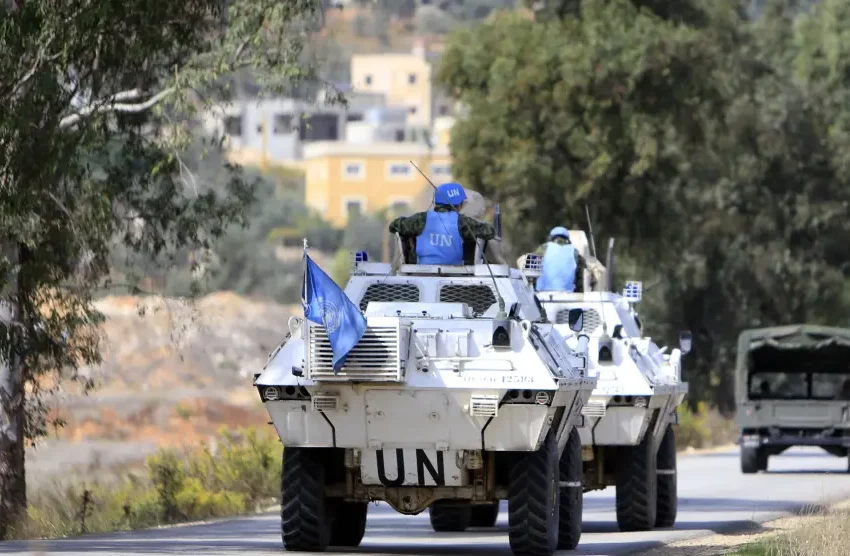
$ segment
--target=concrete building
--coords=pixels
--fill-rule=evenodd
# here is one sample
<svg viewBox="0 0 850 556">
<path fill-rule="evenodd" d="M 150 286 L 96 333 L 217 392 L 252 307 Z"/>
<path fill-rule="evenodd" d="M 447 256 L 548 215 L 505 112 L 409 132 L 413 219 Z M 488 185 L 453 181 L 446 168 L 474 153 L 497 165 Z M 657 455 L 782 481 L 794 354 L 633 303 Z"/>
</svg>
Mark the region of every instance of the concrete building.
<svg viewBox="0 0 850 556">
<path fill-rule="evenodd" d="M 437 184 L 451 180 L 451 157 L 447 147 L 436 146 L 431 148 L 420 142 L 383 142 L 367 144 L 327 141 L 310 143 L 304 147 L 304 156 L 306 204 L 317 211 L 336 227 L 344 227 L 350 215 L 372 213 L 390 209 L 395 214 L 406 214 L 414 205 L 418 196 L 431 187 L 427 180 L 410 164 L 411 160 Z"/>
<path fill-rule="evenodd" d="M 207 131 L 217 136 L 224 134 L 229 158 L 235 162 L 248 165 L 286 164 L 302 160 L 303 146 L 318 141 L 342 141 L 346 136 L 346 128 L 350 123 L 363 121 L 368 110 L 385 105 L 385 97 L 379 93 L 349 93 L 345 94 L 349 104 L 348 108 L 320 103 L 312 104 L 292 99 L 253 99 L 237 101 L 217 107 L 204 115 L 204 126 Z"/>
<path fill-rule="evenodd" d="M 423 41 L 419 41 L 410 53 L 360 54 L 352 55 L 351 66 L 351 78 L 353 90 L 357 92 L 383 94 L 388 106 L 404 106 L 409 112 L 408 123 L 413 126 L 432 127 L 433 117 L 453 115 L 454 111 L 454 102 L 440 90 L 432 85 L 433 62 L 438 58 L 439 54 L 427 49 Z"/>
</svg>

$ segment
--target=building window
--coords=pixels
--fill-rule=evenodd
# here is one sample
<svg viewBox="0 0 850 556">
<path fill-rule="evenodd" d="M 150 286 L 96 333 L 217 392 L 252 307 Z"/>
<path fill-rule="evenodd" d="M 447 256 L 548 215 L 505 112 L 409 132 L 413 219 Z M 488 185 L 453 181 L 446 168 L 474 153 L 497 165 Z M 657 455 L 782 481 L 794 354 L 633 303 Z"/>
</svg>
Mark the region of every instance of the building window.
<svg viewBox="0 0 850 556">
<path fill-rule="evenodd" d="M 397 200 L 392 203 L 390 207 L 391 213 L 392 216 L 396 216 L 408 214 L 410 210 L 410 202 L 403 200 Z"/>
<path fill-rule="evenodd" d="M 360 179 L 365 177 L 365 168 L 363 162 L 357 161 L 343 161 L 342 166 L 342 174 L 345 179 Z"/>
<path fill-rule="evenodd" d="M 405 139 L 405 134 L 404 130 L 396 130 L 395 133 L 395 141 L 398 142 L 403 142 Z"/>
<path fill-rule="evenodd" d="M 417 76 L 415 75 L 417 74 L 410 73 L 408 77 L 408 83 L 411 84 L 411 85 L 416 83 Z"/>
<path fill-rule="evenodd" d="M 372 84 L 372 76 L 370 75 L 366 75 L 364 78 L 364 84 L 368 86 Z"/>
<path fill-rule="evenodd" d="M 360 200 L 345 200 L 345 208 L 346 214 L 349 219 L 356 218 L 361 216 L 363 212 L 363 202 Z"/>
<path fill-rule="evenodd" d="M 394 162 L 388 164 L 387 169 L 388 177 L 397 179 L 411 177 L 412 175 L 412 168 L 410 164 L 406 162 Z"/>
<path fill-rule="evenodd" d="M 444 178 L 450 176 L 451 172 L 450 165 L 445 163 L 436 163 L 432 164 L 430 168 L 432 176 Z"/>
<path fill-rule="evenodd" d="M 417 107 L 413 106 L 411 107 L 409 107 L 409 113 L 412 114 L 416 114 L 417 110 Z"/>
<path fill-rule="evenodd" d="M 336 114 L 315 114 L 300 119 L 299 134 L 300 141 L 335 141 L 339 139 L 339 120 Z"/>
<path fill-rule="evenodd" d="M 363 121 L 364 117 L 363 114 L 351 113 L 349 114 L 348 114 L 346 118 L 347 122 L 354 122 Z"/>
<path fill-rule="evenodd" d="M 288 133 L 292 132 L 292 116 L 288 114 L 276 114 L 274 117 L 273 132 L 275 135 L 279 135 Z"/>
<path fill-rule="evenodd" d="M 448 106 L 444 105 L 441 105 L 439 108 L 439 114 L 442 116 L 444 116 L 448 114 L 449 113 L 449 109 Z"/>
<path fill-rule="evenodd" d="M 224 129 L 226 134 L 230 136 L 237 137 L 242 137 L 242 115 L 238 116 L 229 116 L 224 118 Z"/>
</svg>

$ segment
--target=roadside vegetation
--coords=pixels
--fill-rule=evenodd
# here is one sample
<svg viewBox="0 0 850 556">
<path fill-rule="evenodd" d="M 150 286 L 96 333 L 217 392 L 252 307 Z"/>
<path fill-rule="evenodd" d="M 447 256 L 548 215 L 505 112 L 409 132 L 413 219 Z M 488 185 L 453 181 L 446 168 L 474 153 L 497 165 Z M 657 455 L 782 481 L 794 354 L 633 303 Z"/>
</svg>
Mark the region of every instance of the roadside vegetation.
<svg viewBox="0 0 850 556">
<path fill-rule="evenodd" d="M 111 474 L 95 473 L 91 479 L 68 485 L 32 485 L 28 508 L 24 519 L 14 526 L 10 538 L 24 539 L 65 537 L 88 533 L 98 533 L 128 530 L 252 513 L 265 509 L 279 497 L 282 451 L 278 439 L 271 430 L 248 429 L 222 430 L 210 442 L 181 451 L 163 450 L 147 458 L 142 470 Z"/>
<path fill-rule="evenodd" d="M 14 526 L 10 538 L 27 539 L 69 537 L 82 534 L 122 531 L 257 513 L 278 502 L 281 482 L 282 449 L 278 439 L 271 427 L 228 430 L 223 428 L 211 441 L 181 451 L 163 450 L 147 458 L 140 469 L 110 473 L 94 470 L 90 479 L 64 485 L 50 484 L 31 485 L 28 508 L 24 519 Z M 699 449 L 728 444 L 734 437 L 734 424 L 702 405 L 695 413 L 683 404 L 680 408 L 680 424 L 676 433 L 680 451 L 690 447 Z"/>
<path fill-rule="evenodd" d="M 737 550 L 733 556 L 843 556 L 847 554 L 847 539 L 850 534 L 850 511 L 846 509 L 815 516 L 805 521 L 803 525 L 790 531 L 753 543 L 745 545 Z"/>
</svg>

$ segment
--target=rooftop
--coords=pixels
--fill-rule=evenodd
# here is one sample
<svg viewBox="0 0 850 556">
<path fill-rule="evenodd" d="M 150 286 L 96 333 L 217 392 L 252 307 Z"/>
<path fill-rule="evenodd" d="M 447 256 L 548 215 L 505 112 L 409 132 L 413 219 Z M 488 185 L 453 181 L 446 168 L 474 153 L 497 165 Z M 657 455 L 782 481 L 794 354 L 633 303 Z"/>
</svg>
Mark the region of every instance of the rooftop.
<svg viewBox="0 0 850 556">
<path fill-rule="evenodd" d="M 335 156 L 369 156 L 382 157 L 386 156 L 413 157 L 433 156 L 438 157 L 450 157 L 450 149 L 445 146 L 436 146 L 430 149 L 426 144 L 414 142 L 386 142 L 358 143 L 335 141 L 319 141 L 303 146 L 303 159 L 308 159 Z"/>
</svg>

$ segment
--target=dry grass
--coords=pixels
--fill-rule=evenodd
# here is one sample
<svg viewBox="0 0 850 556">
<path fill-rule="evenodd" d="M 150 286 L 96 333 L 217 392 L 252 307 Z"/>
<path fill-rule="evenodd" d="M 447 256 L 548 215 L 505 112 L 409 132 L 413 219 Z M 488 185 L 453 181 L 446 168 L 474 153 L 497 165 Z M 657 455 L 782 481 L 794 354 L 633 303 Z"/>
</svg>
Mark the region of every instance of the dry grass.
<svg viewBox="0 0 850 556">
<path fill-rule="evenodd" d="M 823 514 L 816 514 L 802 521 L 802 525 L 783 534 L 771 537 L 756 543 L 747 544 L 735 552 L 735 556 L 846 556 L 850 551 L 848 544 L 850 537 L 850 510 L 842 509 Z"/>
<path fill-rule="evenodd" d="M 188 448 L 184 451 L 164 450 L 147 458 L 141 472 L 104 470 L 88 478 L 42 484 L 33 489 L 26 519 L 15 527 L 11 537 L 18 539 L 52 538 L 71 536 L 84 533 L 129 530 L 158 525 L 237 515 L 258 511 L 279 496 L 282 449 L 276 436 L 253 429 L 241 430 L 222 430 L 211 442 Z"/>
</svg>

